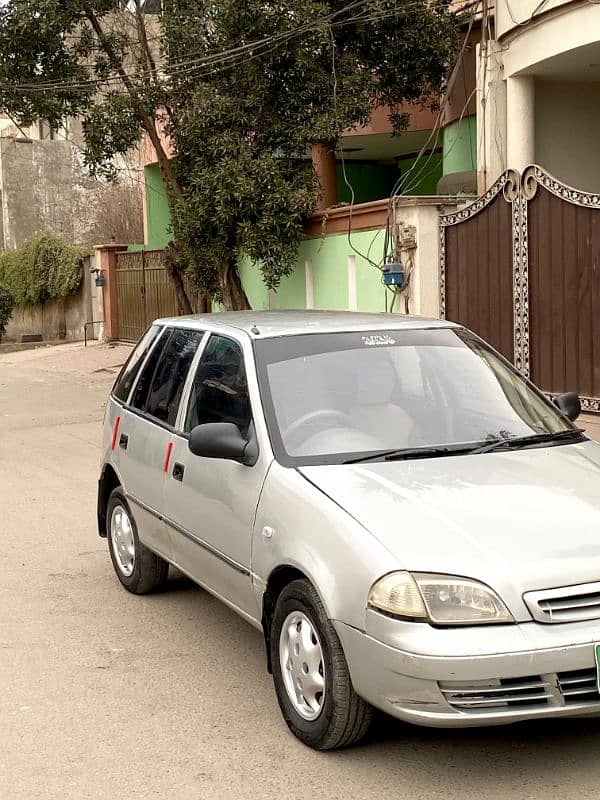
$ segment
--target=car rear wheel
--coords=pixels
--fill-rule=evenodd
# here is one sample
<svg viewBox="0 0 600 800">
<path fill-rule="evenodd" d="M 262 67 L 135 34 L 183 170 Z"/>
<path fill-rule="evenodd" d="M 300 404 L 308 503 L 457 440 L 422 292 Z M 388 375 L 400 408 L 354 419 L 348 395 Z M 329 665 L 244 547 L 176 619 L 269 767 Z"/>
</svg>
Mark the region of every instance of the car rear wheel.
<svg viewBox="0 0 600 800">
<path fill-rule="evenodd" d="M 284 588 L 277 601 L 272 622 L 270 641 L 274 683 L 281 711 L 291 731 L 303 742 L 314 749 L 325 750 L 346 747 L 358 742 L 366 733 L 372 718 L 372 709 L 353 689 L 345 657 L 338 637 L 313 586 L 306 580 L 296 580 Z"/>
<path fill-rule="evenodd" d="M 124 587 L 133 594 L 145 594 L 161 588 L 167 581 L 169 564 L 144 546 L 139 540 L 135 521 L 123 492 L 121 488 L 115 488 L 109 498 L 106 515 L 107 537 L 110 555 L 117 576 Z"/>
</svg>

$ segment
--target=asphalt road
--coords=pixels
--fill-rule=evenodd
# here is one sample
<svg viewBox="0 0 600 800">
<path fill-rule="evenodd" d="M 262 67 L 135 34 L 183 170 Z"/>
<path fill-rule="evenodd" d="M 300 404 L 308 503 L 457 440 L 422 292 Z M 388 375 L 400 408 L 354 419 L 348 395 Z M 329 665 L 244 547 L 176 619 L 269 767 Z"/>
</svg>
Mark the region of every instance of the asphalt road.
<svg viewBox="0 0 600 800">
<path fill-rule="evenodd" d="M 213 598 L 180 576 L 172 577 L 167 593 L 139 598 L 124 592 L 112 571 L 105 542 L 96 536 L 94 508 L 104 398 L 126 349 L 66 347 L 0 355 L 0 799 L 13 800 L 108 798 L 216 799 L 241 798 L 401 798 L 405 800 L 516 798 L 596 798 L 600 791 L 600 719 L 523 724 L 502 729 L 443 731 L 414 728 L 386 718 L 378 719 L 367 742 L 351 750 L 325 754 L 311 752 L 289 734 L 279 714 L 259 634 Z"/>
</svg>

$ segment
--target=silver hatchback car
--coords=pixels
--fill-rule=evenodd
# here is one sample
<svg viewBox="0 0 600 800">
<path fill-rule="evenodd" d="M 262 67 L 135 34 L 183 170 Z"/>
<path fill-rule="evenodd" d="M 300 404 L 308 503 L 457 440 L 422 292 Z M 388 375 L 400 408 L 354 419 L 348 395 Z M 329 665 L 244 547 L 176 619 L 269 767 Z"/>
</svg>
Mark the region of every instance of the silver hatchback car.
<svg viewBox="0 0 600 800">
<path fill-rule="evenodd" d="M 552 403 L 494 350 L 465 328 L 442 321 L 399 316 L 319 312 L 240 312 L 159 320 L 144 334 L 116 381 L 107 406 L 98 501 L 99 533 L 107 538 L 115 572 L 125 588 L 140 595 L 163 586 L 172 563 L 262 631 L 279 704 L 289 728 L 306 744 L 322 750 L 351 745 L 365 734 L 375 707 L 403 720 L 436 727 L 499 724 L 532 718 L 600 714 L 597 668 L 600 643 L 600 447 L 572 424 L 581 409 L 576 395 L 561 395 Z"/>
</svg>

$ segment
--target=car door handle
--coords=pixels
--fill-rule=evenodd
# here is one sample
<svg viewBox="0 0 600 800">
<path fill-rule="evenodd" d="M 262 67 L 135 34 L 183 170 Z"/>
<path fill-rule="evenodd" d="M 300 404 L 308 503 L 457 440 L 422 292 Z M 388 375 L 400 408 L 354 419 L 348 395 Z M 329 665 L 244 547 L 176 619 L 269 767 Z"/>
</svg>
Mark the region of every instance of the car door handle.
<svg viewBox="0 0 600 800">
<path fill-rule="evenodd" d="M 128 446 L 129 436 L 126 434 L 121 434 L 119 440 L 119 447 L 125 450 L 126 450 Z"/>
<path fill-rule="evenodd" d="M 173 466 L 172 475 L 173 478 L 181 482 L 183 479 L 185 469 L 184 465 L 176 461 Z"/>
</svg>

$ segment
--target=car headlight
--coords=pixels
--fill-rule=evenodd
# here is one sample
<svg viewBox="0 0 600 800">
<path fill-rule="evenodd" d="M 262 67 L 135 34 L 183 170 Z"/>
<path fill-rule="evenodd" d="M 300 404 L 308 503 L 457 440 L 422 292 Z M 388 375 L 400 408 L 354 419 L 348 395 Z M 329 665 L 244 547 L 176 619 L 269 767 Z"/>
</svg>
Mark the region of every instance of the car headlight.
<svg viewBox="0 0 600 800">
<path fill-rule="evenodd" d="M 396 617 L 419 621 L 428 621 L 435 625 L 469 625 L 514 622 L 512 615 L 494 591 L 482 583 L 468 578 L 422 573 L 393 572 L 376 581 L 369 592 L 368 605 L 373 608 Z"/>
</svg>

